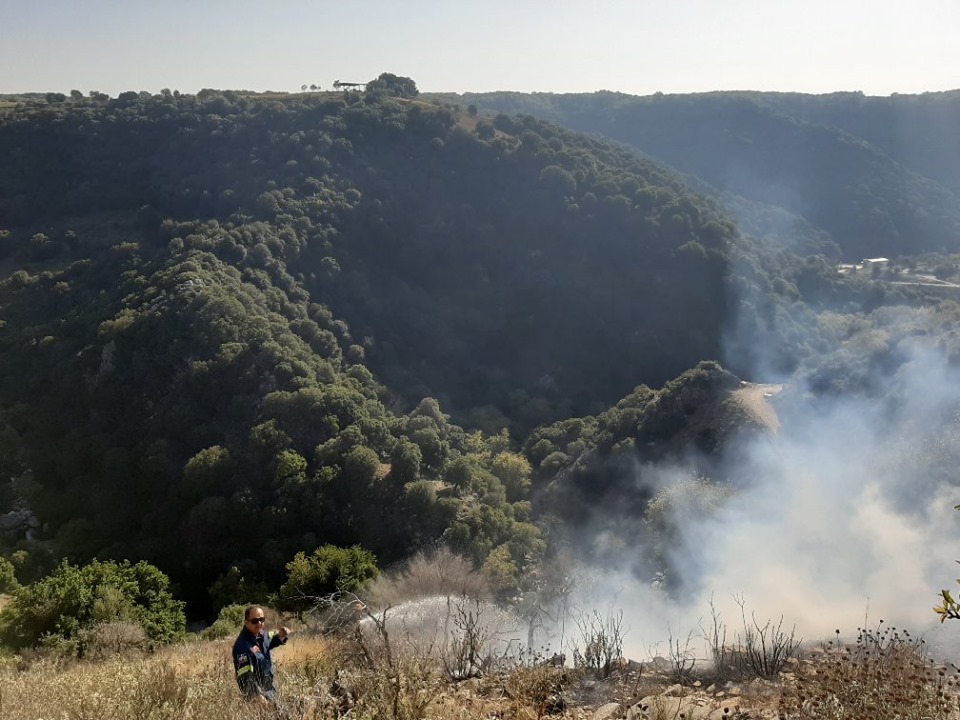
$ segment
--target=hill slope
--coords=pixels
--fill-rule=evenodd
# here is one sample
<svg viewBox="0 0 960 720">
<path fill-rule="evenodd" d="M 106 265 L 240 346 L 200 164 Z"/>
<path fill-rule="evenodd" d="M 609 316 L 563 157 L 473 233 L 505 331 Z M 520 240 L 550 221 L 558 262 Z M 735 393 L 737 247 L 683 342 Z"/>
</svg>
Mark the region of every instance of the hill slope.
<svg viewBox="0 0 960 720">
<path fill-rule="evenodd" d="M 585 95 L 499 93 L 441 96 L 448 100 L 474 104 L 485 112 L 527 113 L 582 131 L 596 133 L 627 144 L 684 172 L 693 174 L 718 187 L 757 201 L 780 206 L 829 232 L 849 260 L 880 255 L 907 255 L 929 250 L 955 251 L 960 245 L 960 200 L 957 195 L 960 152 L 950 128 L 956 129 L 955 97 L 892 98 L 887 101 L 860 98 L 854 103 L 845 95 L 821 96 L 763 93 L 715 93 L 640 97 L 606 92 Z"/>
<path fill-rule="evenodd" d="M 211 583 L 220 601 L 277 585 L 292 554 L 327 542 L 368 547 L 387 563 L 440 538 L 479 563 L 495 556 L 503 586 L 515 585 L 544 549 L 528 503 L 529 475 L 498 431 L 509 423 L 517 432 L 588 407 L 603 408 L 642 381 L 660 383 L 718 351 L 727 305 L 728 246 L 736 233 L 732 222 L 673 174 L 622 149 L 530 119 L 492 125 L 413 98 L 377 90 L 360 95 L 248 96 L 236 93 L 138 94 L 22 103 L 0 114 L 0 253 L 8 275 L 0 284 L 0 397 L 5 466 L 4 509 L 26 504 L 43 524 L 41 543 L 26 543 L 35 571 L 57 558 L 144 558 L 167 570 L 194 608 L 204 608 Z M 490 435 L 467 434 L 443 412 L 448 407 Z"/>
</svg>

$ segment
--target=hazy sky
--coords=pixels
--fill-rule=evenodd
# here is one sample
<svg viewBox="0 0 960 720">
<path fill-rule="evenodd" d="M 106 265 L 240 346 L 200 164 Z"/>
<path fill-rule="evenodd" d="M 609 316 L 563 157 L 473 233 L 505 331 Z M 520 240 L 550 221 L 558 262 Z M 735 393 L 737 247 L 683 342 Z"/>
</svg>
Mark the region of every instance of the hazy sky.
<svg viewBox="0 0 960 720">
<path fill-rule="evenodd" d="M 297 91 L 303 83 L 329 88 L 335 80 L 364 82 L 386 71 L 412 77 L 423 91 L 487 91 L 496 90 L 584 92 L 606 89 L 635 94 L 741 89 L 823 92 L 858 89 L 868 94 L 912 93 L 960 88 L 960 0 L 487 0 L 483 2 L 431 0 L 0 0 L 0 92 L 96 90 L 114 95 L 126 90 L 176 89 L 192 93 L 202 88 Z"/>
</svg>

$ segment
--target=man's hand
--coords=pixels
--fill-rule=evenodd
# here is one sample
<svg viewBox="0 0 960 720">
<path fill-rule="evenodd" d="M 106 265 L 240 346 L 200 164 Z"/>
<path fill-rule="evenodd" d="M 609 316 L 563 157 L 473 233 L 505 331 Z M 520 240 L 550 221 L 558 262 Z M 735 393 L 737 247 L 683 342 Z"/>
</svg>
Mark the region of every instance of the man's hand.
<svg viewBox="0 0 960 720">
<path fill-rule="evenodd" d="M 281 640 L 284 641 L 287 639 L 289 632 L 289 628 L 285 626 L 281 626 L 278 632 L 278 635 Z"/>
</svg>

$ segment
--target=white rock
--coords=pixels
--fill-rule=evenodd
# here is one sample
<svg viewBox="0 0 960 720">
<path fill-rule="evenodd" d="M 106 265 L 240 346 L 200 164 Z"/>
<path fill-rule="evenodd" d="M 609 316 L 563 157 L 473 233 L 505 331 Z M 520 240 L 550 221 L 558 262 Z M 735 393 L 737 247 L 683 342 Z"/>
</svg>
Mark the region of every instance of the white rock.
<svg viewBox="0 0 960 720">
<path fill-rule="evenodd" d="M 596 710 L 592 716 L 592 720 L 608 720 L 613 717 L 620 709 L 619 703 L 607 703 Z"/>
</svg>

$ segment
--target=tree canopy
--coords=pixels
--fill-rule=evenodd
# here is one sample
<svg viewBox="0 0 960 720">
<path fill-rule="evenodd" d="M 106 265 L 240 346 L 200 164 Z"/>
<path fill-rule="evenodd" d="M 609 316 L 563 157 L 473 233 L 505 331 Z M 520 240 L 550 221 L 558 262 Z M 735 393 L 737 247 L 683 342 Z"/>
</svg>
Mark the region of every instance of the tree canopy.
<svg viewBox="0 0 960 720">
<path fill-rule="evenodd" d="M 669 457 L 679 447 L 713 457 L 746 422 L 722 404 L 727 393 L 756 368 L 805 379 L 814 396 L 876 391 L 876 369 L 894 370 L 924 337 L 960 359 L 957 305 L 897 279 L 923 267 L 954 278 L 959 259 L 946 251 L 899 259 L 875 276 L 843 274 L 838 267 L 865 218 L 832 218 L 830 206 L 806 214 L 771 197 L 735 195 L 714 176 L 740 134 L 755 138 L 750 167 L 772 172 L 766 148 L 783 139 L 786 154 L 809 142 L 853 186 L 820 190 L 857 193 L 867 167 L 877 171 L 864 203 L 892 202 L 875 228 L 880 239 L 917 230 L 922 213 L 952 233 L 950 197 L 839 131 L 785 119 L 755 98 L 725 98 L 726 118 L 700 139 L 710 147 L 682 149 L 680 129 L 692 132 L 703 122 L 693 110 L 673 124 L 678 101 L 649 100 L 658 121 L 632 116 L 650 108 L 620 99 L 610 115 L 663 140 L 663 150 L 699 163 L 706 180 L 678 174 L 633 149 L 526 115 L 490 114 L 478 96 L 476 112 L 422 97 L 411 79 L 384 73 L 362 92 L 258 94 L 223 91 L 23 98 L 0 111 L 0 513 L 23 513 L 25 530 L 0 534 L 1 576 L 25 619 L 38 583 L 97 585 L 83 573 L 122 576 L 129 558 L 165 572 L 193 614 L 211 617 L 221 608 L 276 589 L 292 605 L 305 586 L 318 594 L 370 576 L 422 548 L 444 545 L 486 571 L 504 597 L 534 582 L 533 568 L 547 555 L 552 516 L 576 526 L 578 503 L 607 494 L 621 496 L 623 512 L 645 513 L 651 494 L 630 490 L 625 467 Z M 30 637 L 9 636 L 13 645 L 72 630 L 29 620 Z M 119 617 L 138 616 L 137 601 L 116 600 Z M 925 236 L 924 247 L 946 246 L 945 236 Z"/>
</svg>

